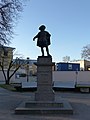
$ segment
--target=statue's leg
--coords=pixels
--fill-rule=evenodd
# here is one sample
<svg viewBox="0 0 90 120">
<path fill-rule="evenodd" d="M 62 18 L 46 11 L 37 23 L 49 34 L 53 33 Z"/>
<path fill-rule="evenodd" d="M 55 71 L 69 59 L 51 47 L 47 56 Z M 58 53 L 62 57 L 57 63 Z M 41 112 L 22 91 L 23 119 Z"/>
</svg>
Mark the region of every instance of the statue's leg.
<svg viewBox="0 0 90 120">
<path fill-rule="evenodd" d="M 51 56 L 49 53 L 48 45 L 47 47 L 46 45 L 47 56 Z"/>
<path fill-rule="evenodd" d="M 41 48 L 42 56 L 44 56 L 44 50 L 42 46 Z"/>
</svg>

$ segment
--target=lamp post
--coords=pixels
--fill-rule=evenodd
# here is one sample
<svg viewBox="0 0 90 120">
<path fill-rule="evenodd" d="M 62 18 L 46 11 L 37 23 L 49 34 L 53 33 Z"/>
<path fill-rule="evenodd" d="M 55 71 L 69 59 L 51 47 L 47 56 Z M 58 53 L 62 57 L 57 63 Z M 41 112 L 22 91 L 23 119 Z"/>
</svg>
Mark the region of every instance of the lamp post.
<svg viewBox="0 0 90 120">
<path fill-rule="evenodd" d="M 76 69 L 76 76 L 75 87 L 77 85 L 77 81 L 78 75 L 78 69 Z"/>
<path fill-rule="evenodd" d="M 29 80 L 29 57 L 27 57 L 27 69 L 26 67 L 27 71 L 27 83 Z"/>
</svg>

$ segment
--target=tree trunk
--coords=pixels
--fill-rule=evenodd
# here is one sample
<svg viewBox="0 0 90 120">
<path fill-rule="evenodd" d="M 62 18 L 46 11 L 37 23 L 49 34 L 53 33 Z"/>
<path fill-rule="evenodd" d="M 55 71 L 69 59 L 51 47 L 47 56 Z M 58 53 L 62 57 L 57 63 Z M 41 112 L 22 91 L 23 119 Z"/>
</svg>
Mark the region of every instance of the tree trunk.
<svg viewBox="0 0 90 120">
<path fill-rule="evenodd" d="M 6 80 L 6 84 L 9 85 L 9 80 Z"/>
</svg>

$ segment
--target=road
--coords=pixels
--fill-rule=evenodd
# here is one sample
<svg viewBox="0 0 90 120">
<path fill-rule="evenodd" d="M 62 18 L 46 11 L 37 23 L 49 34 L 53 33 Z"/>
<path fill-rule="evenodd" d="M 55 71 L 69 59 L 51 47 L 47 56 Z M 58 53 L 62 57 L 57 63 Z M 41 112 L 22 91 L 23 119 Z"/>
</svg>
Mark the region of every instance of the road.
<svg viewBox="0 0 90 120">
<path fill-rule="evenodd" d="M 45 115 L 47 116 L 41 115 L 16 115 L 14 112 L 15 108 L 23 101 L 27 99 L 33 100 L 34 98 L 34 92 L 13 92 L 6 90 L 2 88 L 0 88 L 0 120 L 90 120 L 90 93 L 85 94 L 83 93 L 66 92 L 55 92 L 55 96 L 57 97 L 60 96 L 66 100 L 68 100 L 71 104 L 73 108 L 74 112 L 74 114 L 72 115 Z"/>
</svg>

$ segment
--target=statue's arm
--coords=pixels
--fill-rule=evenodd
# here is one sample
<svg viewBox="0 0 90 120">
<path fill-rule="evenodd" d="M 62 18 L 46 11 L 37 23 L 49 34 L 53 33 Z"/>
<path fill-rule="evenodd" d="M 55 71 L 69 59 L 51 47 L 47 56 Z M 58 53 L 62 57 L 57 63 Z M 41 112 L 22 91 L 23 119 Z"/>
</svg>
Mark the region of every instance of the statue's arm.
<svg viewBox="0 0 90 120">
<path fill-rule="evenodd" d="M 40 36 L 38 35 L 40 34 L 37 34 L 33 39 L 33 41 Z"/>
<path fill-rule="evenodd" d="M 33 42 L 37 37 L 36 35 L 33 39 Z"/>
</svg>

